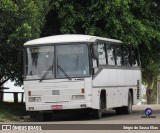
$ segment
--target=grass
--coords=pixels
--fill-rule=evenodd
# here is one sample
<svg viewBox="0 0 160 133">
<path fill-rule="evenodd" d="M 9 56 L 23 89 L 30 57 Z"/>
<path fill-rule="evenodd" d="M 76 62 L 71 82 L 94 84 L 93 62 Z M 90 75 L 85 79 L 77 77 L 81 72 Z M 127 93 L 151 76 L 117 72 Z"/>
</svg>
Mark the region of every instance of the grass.
<svg viewBox="0 0 160 133">
<path fill-rule="evenodd" d="M 25 105 L 24 103 L 20 103 L 6 102 L 0 102 L 0 122 L 13 121 L 23 121 L 22 115 L 23 117 L 26 113 L 25 109 Z"/>
</svg>

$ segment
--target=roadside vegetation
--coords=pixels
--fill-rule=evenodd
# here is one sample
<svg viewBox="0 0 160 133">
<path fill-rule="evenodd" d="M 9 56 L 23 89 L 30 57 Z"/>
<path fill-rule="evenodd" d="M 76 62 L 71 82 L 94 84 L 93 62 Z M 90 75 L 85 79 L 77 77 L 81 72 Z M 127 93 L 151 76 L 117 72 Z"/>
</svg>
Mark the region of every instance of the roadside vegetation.
<svg viewBox="0 0 160 133">
<path fill-rule="evenodd" d="M 27 114 L 25 110 L 25 105 L 24 103 L 20 103 L 6 102 L 0 102 L 0 122 L 13 121 L 24 121 L 23 116 L 25 116 Z"/>
</svg>

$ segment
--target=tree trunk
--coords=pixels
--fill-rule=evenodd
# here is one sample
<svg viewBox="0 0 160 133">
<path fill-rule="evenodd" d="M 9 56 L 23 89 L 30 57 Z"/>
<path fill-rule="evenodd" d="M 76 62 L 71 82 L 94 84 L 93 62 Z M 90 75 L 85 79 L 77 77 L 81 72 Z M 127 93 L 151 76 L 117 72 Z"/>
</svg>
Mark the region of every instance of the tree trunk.
<svg viewBox="0 0 160 133">
<path fill-rule="evenodd" d="M 152 81 L 148 82 L 151 84 L 148 84 L 146 90 L 147 104 L 153 104 L 153 97 L 154 97 L 153 93 L 154 79 L 153 77 Z"/>
<path fill-rule="evenodd" d="M 147 103 L 148 104 L 153 104 L 153 89 L 147 89 L 146 91 Z"/>
</svg>

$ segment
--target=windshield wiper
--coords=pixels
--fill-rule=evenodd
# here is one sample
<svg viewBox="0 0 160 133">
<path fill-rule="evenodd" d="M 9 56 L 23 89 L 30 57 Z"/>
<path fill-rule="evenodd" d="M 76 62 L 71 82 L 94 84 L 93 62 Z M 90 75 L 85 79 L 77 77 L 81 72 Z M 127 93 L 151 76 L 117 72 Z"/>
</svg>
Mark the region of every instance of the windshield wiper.
<svg viewBox="0 0 160 133">
<path fill-rule="evenodd" d="M 69 76 L 64 70 L 61 66 L 58 65 L 58 67 L 64 74 L 69 80 L 72 80 L 70 76 L 69 78 Z"/>
<path fill-rule="evenodd" d="M 58 67 L 69 80 L 72 80 L 71 76 L 70 78 L 69 76 L 64 70 L 62 67 L 57 64 Z"/>
<path fill-rule="evenodd" d="M 45 73 L 44 73 L 39 82 L 43 82 L 42 81 L 48 74 L 50 69 L 52 69 L 52 73 L 53 75 L 53 70 L 54 66 L 53 65 L 49 66 L 49 67 Z"/>
</svg>

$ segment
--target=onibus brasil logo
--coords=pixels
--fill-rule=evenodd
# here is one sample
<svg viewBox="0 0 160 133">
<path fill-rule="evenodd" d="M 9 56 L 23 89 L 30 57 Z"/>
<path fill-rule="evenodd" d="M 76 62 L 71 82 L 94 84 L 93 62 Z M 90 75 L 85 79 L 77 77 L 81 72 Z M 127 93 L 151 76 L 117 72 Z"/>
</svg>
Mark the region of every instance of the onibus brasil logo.
<svg viewBox="0 0 160 133">
<path fill-rule="evenodd" d="M 152 116 L 153 111 L 152 110 L 151 108 L 146 108 L 144 112 L 145 114 L 145 116 L 141 116 L 141 118 L 156 118 L 156 116 Z"/>
<path fill-rule="evenodd" d="M 149 117 L 150 116 L 152 115 L 152 109 L 148 108 L 145 110 L 145 115 Z"/>
</svg>

